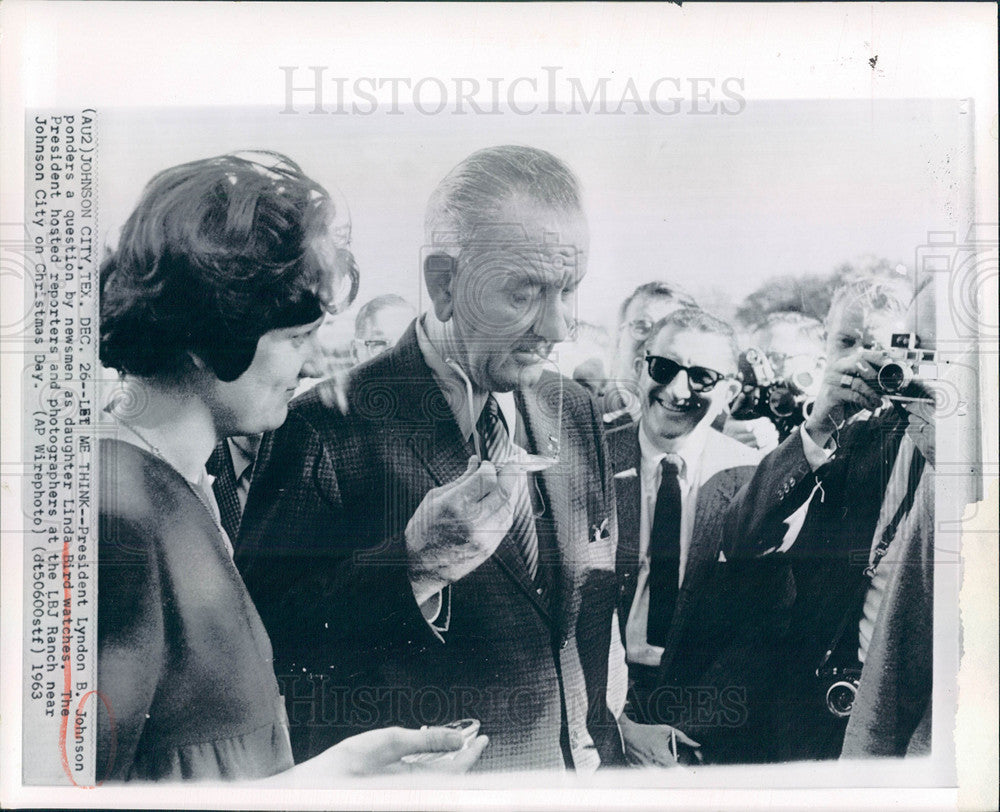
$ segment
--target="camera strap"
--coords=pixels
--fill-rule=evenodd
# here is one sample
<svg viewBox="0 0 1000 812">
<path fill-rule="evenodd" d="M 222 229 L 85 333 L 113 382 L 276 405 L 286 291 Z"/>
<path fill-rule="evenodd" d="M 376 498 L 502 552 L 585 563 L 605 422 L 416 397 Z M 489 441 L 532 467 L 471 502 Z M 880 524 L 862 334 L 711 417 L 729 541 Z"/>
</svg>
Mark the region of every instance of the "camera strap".
<svg viewBox="0 0 1000 812">
<path fill-rule="evenodd" d="M 840 642 L 850 622 L 857 614 L 857 609 L 861 605 L 874 577 L 879 565 L 885 556 L 902 520 L 906 516 L 913 504 L 918 483 L 926 462 L 924 457 L 918 449 L 914 449 L 907 474 L 906 489 L 898 507 L 891 518 L 886 524 L 873 554 L 872 561 L 864 570 L 864 577 L 847 607 L 822 659 L 816 669 L 817 673 L 827 664 Z"/>
</svg>

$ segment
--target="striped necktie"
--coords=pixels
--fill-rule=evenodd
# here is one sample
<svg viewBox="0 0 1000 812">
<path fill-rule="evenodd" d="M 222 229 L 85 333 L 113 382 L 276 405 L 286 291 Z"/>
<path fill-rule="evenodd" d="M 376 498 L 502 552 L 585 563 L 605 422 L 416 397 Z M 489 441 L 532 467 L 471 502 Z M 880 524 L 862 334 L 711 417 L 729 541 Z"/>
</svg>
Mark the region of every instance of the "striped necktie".
<svg viewBox="0 0 1000 812">
<path fill-rule="evenodd" d="M 527 570 L 532 580 L 536 579 L 538 572 L 539 546 L 530 499 L 527 475 L 517 477 L 514 496 L 514 517 L 508 536 L 514 540 L 520 551 Z M 476 426 L 476 429 L 484 443 L 484 456 L 499 466 L 514 454 L 508 430 L 494 395 L 489 394 Z"/>
</svg>

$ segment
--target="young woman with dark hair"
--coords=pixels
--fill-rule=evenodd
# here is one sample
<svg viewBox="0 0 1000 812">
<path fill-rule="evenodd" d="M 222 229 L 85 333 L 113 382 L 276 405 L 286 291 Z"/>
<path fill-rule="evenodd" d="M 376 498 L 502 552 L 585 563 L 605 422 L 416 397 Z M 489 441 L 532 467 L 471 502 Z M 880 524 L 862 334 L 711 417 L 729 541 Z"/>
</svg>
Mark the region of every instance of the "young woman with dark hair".
<svg viewBox="0 0 1000 812">
<path fill-rule="evenodd" d="M 223 529 L 205 464 L 219 438 L 268 431 L 283 423 L 298 380 L 310 373 L 314 334 L 325 314 L 348 306 L 357 290 L 358 272 L 329 194 L 283 155 L 258 153 L 211 158 L 168 169 L 152 179 L 101 271 L 101 362 L 120 372 L 124 394 L 109 406 L 116 432 L 100 442 L 99 612 L 98 686 L 106 708 L 98 724 L 98 768 L 103 779 L 251 779 L 272 776 L 293 767 L 285 708 L 271 665 L 271 644 L 233 561 L 231 543 Z M 289 783 L 339 774 L 389 773 L 415 769 L 466 770 L 487 744 L 484 736 L 448 759 L 404 761 L 406 755 L 429 751 L 455 751 L 463 745 L 460 734 L 445 729 L 407 730 L 388 728 L 349 738 L 288 773 Z"/>
</svg>

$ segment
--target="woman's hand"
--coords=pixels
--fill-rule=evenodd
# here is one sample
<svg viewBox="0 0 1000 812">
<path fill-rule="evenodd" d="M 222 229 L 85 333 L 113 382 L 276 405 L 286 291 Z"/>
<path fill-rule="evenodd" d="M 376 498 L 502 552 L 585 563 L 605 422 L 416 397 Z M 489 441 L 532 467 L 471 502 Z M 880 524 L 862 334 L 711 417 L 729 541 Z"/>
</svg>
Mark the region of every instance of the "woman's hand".
<svg viewBox="0 0 1000 812">
<path fill-rule="evenodd" d="M 418 730 L 390 727 L 365 732 L 344 740 L 320 754 L 288 771 L 273 777 L 286 786 L 298 786 L 302 784 L 328 784 L 338 776 L 393 775 L 411 773 L 439 773 L 458 774 L 466 772 L 476 762 L 488 743 L 488 736 L 479 735 L 463 750 L 463 736 L 457 731 L 442 727 L 431 727 Z M 441 758 L 411 762 L 402 760 L 404 757 L 428 752 L 443 753 Z"/>
</svg>

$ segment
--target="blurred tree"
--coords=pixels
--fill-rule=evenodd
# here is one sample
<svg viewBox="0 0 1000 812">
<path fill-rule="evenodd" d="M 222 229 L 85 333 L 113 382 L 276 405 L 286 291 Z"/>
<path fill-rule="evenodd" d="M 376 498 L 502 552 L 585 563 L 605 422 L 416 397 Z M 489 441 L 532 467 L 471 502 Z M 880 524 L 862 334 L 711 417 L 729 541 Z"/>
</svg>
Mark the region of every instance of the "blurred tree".
<svg viewBox="0 0 1000 812">
<path fill-rule="evenodd" d="M 865 257 L 855 262 L 844 262 L 828 273 L 798 276 L 787 275 L 772 277 L 751 293 L 735 311 L 736 318 L 749 328 L 759 324 L 769 314 L 776 311 L 793 311 L 824 320 L 834 292 L 839 285 L 856 276 L 872 274 L 883 275 L 899 273 L 902 266 L 883 258 Z"/>
</svg>

